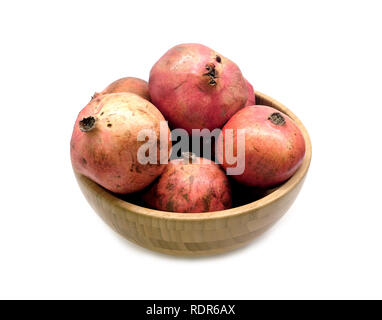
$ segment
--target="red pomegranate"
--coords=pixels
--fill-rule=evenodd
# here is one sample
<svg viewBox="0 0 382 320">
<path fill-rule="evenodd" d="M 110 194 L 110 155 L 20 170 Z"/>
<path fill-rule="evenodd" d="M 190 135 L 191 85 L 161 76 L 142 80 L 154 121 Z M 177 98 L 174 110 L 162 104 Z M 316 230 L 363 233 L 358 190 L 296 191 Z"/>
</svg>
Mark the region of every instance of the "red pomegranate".
<svg viewBox="0 0 382 320">
<path fill-rule="evenodd" d="M 248 90 L 248 98 L 246 103 L 245 106 L 249 106 L 254 105 L 256 104 L 256 100 L 253 86 L 251 84 L 247 79 L 246 81 L 245 79 Z"/>
<path fill-rule="evenodd" d="M 71 142 L 71 159 L 74 170 L 86 176 L 112 192 L 124 194 L 141 190 L 154 181 L 163 171 L 165 166 L 158 163 L 141 164 L 138 160 L 138 150 L 146 141 L 138 141 L 138 136 L 142 129 L 150 129 L 160 138 L 160 126 L 165 124 L 168 135 L 168 147 L 165 142 L 155 144 L 158 159 L 165 157 L 167 160 L 171 145 L 169 129 L 162 115 L 156 107 L 146 100 L 132 93 L 116 93 L 103 95 L 92 100 L 79 114 L 74 127 Z"/>
<path fill-rule="evenodd" d="M 217 154 L 217 158 L 224 168 L 235 167 L 239 161 L 245 164 L 244 171 L 242 174 L 232 176 L 235 180 L 248 186 L 267 187 L 273 186 L 283 182 L 292 176 L 301 164 L 305 153 L 305 142 L 302 134 L 297 125 L 288 116 L 277 110 L 267 106 L 258 105 L 256 106 L 248 106 L 238 112 L 226 123 L 218 140 Z M 225 141 L 230 128 L 233 135 L 233 155 L 237 158 L 235 163 L 229 165 L 226 158 Z M 245 134 L 245 158 L 242 159 L 243 153 L 237 150 L 238 145 L 237 141 L 238 129 L 243 129 Z"/>
<path fill-rule="evenodd" d="M 217 164 L 204 158 L 199 158 L 192 154 L 185 153 L 182 159 L 173 160 L 167 165 L 165 170 L 158 180 L 148 191 L 143 198 L 148 205 L 159 210 L 187 213 L 194 213 L 223 210 L 230 208 L 232 203 L 230 186 L 227 177 Z"/>
<path fill-rule="evenodd" d="M 219 53 L 201 44 L 182 44 L 176 46 L 165 53 L 153 67 L 150 73 L 149 86 L 150 95 L 153 103 L 159 109 L 174 128 L 184 128 L 191 134 L 193 129 L 201 129 L 205 128 L 211 130 L 219 128 L 235 113 L 245 105 L 248 97 L 248 89 L 244 78 L 237 65 Z"/>
<path fill-rule="evenodd" d="M 150 101 L 150 98 L 148 84 L 147 82 L 141 79 L 133 77 L 124 77 L 113 82 L 109 85 L 102 91 L 93 95 L 93 99 L 105 94 L 114 93 L 118 93 L 127 92 L 134 93 L 149 101 Z"/>
</svg>

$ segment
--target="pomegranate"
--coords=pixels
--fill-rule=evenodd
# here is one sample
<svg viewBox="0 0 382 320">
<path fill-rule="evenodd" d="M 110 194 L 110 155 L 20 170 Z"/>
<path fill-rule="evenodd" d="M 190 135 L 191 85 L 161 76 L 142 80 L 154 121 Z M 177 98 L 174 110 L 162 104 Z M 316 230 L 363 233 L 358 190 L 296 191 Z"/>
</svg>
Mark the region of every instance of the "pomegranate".
<svg viewBox="0 0 382 320">
<path fill-rule="evenodd" d="M 237 65 L 214 50 L 200 44 L 182 44 L 174 47 L 165 53 L 153 67 L 150 72 L 149 89 L 152 101 L 175 128 L 183 128 L 192 134 L 192 129 L 201 129 L 206 128 L 210 130 L 221 127 L 231 116 L 245 105 L 248 97 L 248 90 L 243 76 Z"/>
<path fill-rule="evenodd" d="M 92 100 L 79 114 L 74 127 L 71 142 L 71 160 L 75 171 L 86 176 L 112 192 L 123 194 L 137 191 L 143 189 L 155 180 L 163 171 L 165 166 L 158 163 L 152 164 L 141 164 L 138 160 L 138 150 L 145 141 L 138 141 L 138 136 L 141 129 L 150 129 L 160 138 L 160 126 L 166 126 L 168 144 L 160 142 L 155 145 L 158 158 L 168 157 L 171 144 L 169 129 L 160 111 L 148 101 L 132 93 L 116 93 L 103 95 Z"/>
<path fill-rule="evenodd" d="M 273 186 L 283 182 L 292 176 L 301 164 L 305 153 L 305 142 L 302 134 L 297 125 L 288 116 L 273 108 L 266 106 L 259 105 L 255 106 L 248 106 L 238 112 L 226 123 L 218 140 L 217 153 L 217 159 L 225 169 L 233 167 L 242 160 L 245 165 L 243 174 L 231 175 L 235 180 L 248 186 L 267 187 Z M 232 164 L 228 164 L 225 151 L 225 140 L 227 139 L 228 129 L 232 129 L 233 137 L 233 154 L 236 158 L 236 162 Z M 243 129 L 245 134 L 245 159 L 242 159 L 243 153 L 237 150 L 238 145 L 237 141 L 238 129 Z"/>
<path fill-rule="evenodd" d="M 104 89 L 104 90 L 99 93 L 95 93 L 92 98 L 96 98 L 103 94 L 116 93 L 127 92 L 134 93 L 140 96 L 145 99 L 150 101 L 150 97 L 149 93 L 148 84 L 147 82 L 141 79 L 133 77 L 125 77 L 120 79 L 113 82 Z"/>
<path fill-rule="evenodd" d="M 254 89 L 250 82 L 247 81 L 249 80 L 245 80 L 246 82 L 247 87 L 248 91 L 248 98 L 246 103 L 245 106 L 249 106 L 254 105 L 256 104 L 255 93 L 254 94 Z"/>
<path fill-rule="evenodd" d="M 230 186 L 227 177 L 217 164 L 204 158 L 199 158 L 190 153 L 183 153 L 183 159 L 177 159 L 170 161 L 165 170 L 156 183 L 144 194 L 143 198 L 148 205 L 156 209 L 167 211 L 190 213 L 194 213 L 223 210 L 231 207 L 232 203 Z"/>
</svg>

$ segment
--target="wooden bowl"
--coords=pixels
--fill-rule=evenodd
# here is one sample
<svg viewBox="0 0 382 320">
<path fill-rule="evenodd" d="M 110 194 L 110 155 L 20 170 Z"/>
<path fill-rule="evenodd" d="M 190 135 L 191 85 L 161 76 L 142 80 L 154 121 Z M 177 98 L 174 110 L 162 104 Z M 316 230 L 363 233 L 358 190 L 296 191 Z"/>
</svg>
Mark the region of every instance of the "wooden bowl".
<svg viewBox="0 0 382 320">
<path fill-rule="evenodd" d="M 124 201 L 117 197 L 89 179 L 79 174 L 75 173 L 78 182 L 83 193 L 90 204 L 106 223 L 125 238 L 139 245 L 152 250 L 171 255 L 194 256 L 211 255 L 226 252 L 245 245 L 268 229 L 287 211 L 294 201 L 302 186 L 311 161 L 311 143 L 308 133 L 298 118 L 282 104 L 260 92 L 255 92 L 257 104 L 272 106 L 292 118 L 297 124 L 303 133 L 306 144 L 306 153 L 302 165 L 291 178 L 268 195 L 258 200 L 245 205 L 222 211 L 191 214 L 169 212 L 153 210 Z"/>
</svg>

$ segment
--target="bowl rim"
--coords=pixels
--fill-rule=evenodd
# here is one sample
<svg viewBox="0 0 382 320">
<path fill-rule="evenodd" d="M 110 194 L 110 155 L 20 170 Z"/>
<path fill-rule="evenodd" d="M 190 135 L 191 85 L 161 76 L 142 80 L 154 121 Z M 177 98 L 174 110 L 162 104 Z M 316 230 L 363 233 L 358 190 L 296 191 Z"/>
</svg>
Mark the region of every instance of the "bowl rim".
<svg viewBox="0 0 382 320">
<path fill-rule="evenodd" d="M 304 126 L 297 116 L 281 103 L 267 95 L 255 90 L 255 96 L 267 101 L 268 105 L 275 108 L 284 113 L 294 120 L 302 132 L 305 142 L 306 148 L 304 158 L 302 164 L 292 177 L 268 195 L 250 203 L 240 206 L 224 210 L 218 211 L 198 213 L 186 213 L 162 211 L 143 207 L 126 201 L 119 198 L 112 193 L 103 188 L 88 178 L 76 172 L 75 173 L 76 177 L 84 182 L 95 192 L 101 196 L 110 199 L 108 200 L 121 209 L 136 213 L 151 218 L 179 221 L 191 220 L 196 221 L 217 219 L 237 216 L 245 214 L 264 207 L 273 202 L 283 197 L 293 190 L 304 178 L 309 168 L 312 155 L 312 148 L 309 134 Z"/>
</svg>

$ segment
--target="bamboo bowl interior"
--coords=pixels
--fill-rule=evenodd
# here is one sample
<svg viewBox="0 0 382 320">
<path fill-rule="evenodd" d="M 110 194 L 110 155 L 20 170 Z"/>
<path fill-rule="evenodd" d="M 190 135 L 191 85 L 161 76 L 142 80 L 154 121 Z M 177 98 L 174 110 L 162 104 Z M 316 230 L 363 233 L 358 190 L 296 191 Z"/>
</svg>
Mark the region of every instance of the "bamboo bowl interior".
<svg viewBox="0 0 382 320">
<path fill-rule="evenodd" d="M 249 202 L 243 205 L 237 205 L 230 209 L 220 211 L 188 214 L 175 212 L 162 211 L 148 208 L 139 200 L 140 196 L 140 193 L 135 193 L 127 195 L 117 195 L 110 192 L 99 186 L 100 188 L 114 196 L 117 200 L 121 200 L 124 207 L 130 210 L 136 211 L 142 214 L 155 215 L 156 217 L 160 217 L 178 219 L 201 219 L 234 215 L 247 210 L 251 210 L 262 206 L 287 192 L 306 174 L 311 160 L 311 145 L 309 136 L 307 131 L 299 119 L 288 109 L 280 103 L 265 94 L 255 91 L 257 104 L 270 106 L 286 114 L 297 123 L 303 134 L 306 145 L 306 153 L 302 165 L 292 177 L 282 184 L 276 187 L 264 190 L 243 186 L 236 183 L 231 178 L 231 183 L 235 184 L 233 188 L 240 188 L 240 192 L 246 190 L 250 190 L 252 196 L 258 199 L 252 201 L 244 200 L 242 201 Z M 234 203 L 237 202 L 234 198 Z"/>
</svg>

